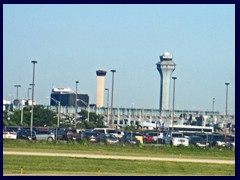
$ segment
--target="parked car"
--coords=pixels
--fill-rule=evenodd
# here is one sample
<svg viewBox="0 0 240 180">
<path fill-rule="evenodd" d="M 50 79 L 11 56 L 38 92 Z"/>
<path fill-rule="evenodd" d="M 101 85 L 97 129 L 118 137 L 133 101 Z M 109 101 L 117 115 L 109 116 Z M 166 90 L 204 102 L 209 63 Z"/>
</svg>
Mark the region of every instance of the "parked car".
<svg viewBox="0 0 240 180">
<path fill-rule="evenodd" d="M 36 140 L 44 140 L 51 141 L 55 140 L 55 134 L 53 132 L 46 130 L 39 130 L 41 131 L 36 131 Z"/>
<path fill-rule="evenodd" d="M 14 130 L 11 130 L 7 131 L 3 131 L 3 139 L 17 139 L 17 134 Z"/>
<path fill-rule="evenodd" d="M 187 137 L 189 140 L 189 145 L 194 145 L 200 147 L 205 147 L 209 145 L 210 144 L 206 141 L 207 140 L 202 137 L 194 135 L 191 135 Z"/>
<path fill-rule="evenodd" d="M 225 146 L 231 149 L 235 149 L 235 135 L 226 135 L 225 140 L 227 141 Z"/>
<path fill-rule="evenodd" d="M 59 130 L 58 128 L 56 132 L 56 130 L 51 131 L 55 134 L 57 140 L 67 140 L 65 141 L 71 140 L 76 141 L 74 140 L 79 141 L 81 141 L 81 133 L 78 133 L 76 129 L 74 128 L 59 128 Z"/>
<path fill-rule="evenodd" d="M 115 132 L 115 136 L 119 139 L 124 135 L 124 132 L 122 131 L 117 131 L 117 136 Z"/>
<path fill-rule="evenodd" d="M 115 136 L 111 134 L 106 134 L 100 133 L 102 134 L 99 134 L 100 143 L 101 142 L 112 144 L 118 144 L 119 143 L 119 139 Z"/>
<path fill-rule="evenodd" d="M 226 148 L 227 147 L 231 149 L 235 149 L 235 142 L 230 142 L 226 144 Z"/>
<path fill-rule="evenodd" d="M 208 141 L 210 146 L 214 146 L 225 147 L 227 142 L 226 138 L 225 140 L 225 135 L 223 134 L 211 134 L 213 135 L 208 135 Z"/>
<path fill-rule="evenodd" d="M 81 134 L 79 133 L 77 133 L 76 129 L 66 129 L 65 132 L 66 132 L 65 137 L 66 140 L 81 141 Z"/>
<path fill-rule="evenodd" d="M 118 133 L 116 129 L 112 128 L 94 128 L 93 131 L 96 131 L 100 133 L 108 134 L 112 134 L 116 136 L 118 136 Z"/>
<path fill-rule="evenodd" d="M 12 132 L 12 131 L 16 132 L 20 130 L 22 128 L 19 126 L 4 126 L 4 131 L 7 131 Z"/>
<path fill-rule="evenodd" d="M 97 133 L 97 132 L 92 131 L 94 132 L 88 131 L 83 131 L 82 134 L 82 138 L 86 138 L 88 140 L 86 141 L 93 142 L 99 142 L 99 137 Z"/>
<path fill-rule="evenodd" d="M 144 132 L 142 136 L 143 138 L 143 143 L 145 144 L 149 143 L 153 143 L 154 140 L 152 136 L 148 134 L 150 133 L 148 132 Z"/>
<path fill-rule="evenodd" d="M 22 129 L 18 131 L 17 134 L 17 139 L 30 140 L 36 140 L 36 132 L 34 131 L 32 131 L 32 138 L 31 135 L 31 131 L 27 129 Z"/>
<path fill-rule="evenodd" d="M 140 140 L 137 139 L 133 133 L 125 133 L 122 137 L 121 139 L 120 137 L 120 142 L 128 144 L 136 144 L 140 143 Z"/>
<path fill-rule="evenodd" d="M 181 145 L 185 146 L 189 146 L 189 140 L 185 137 L 184 137 L 183 133 L 179 132 L 174 132 L 170 131 L 166 134 L 165 141 L 163 141 L 167 144 L 169 144 L 173 146 L 177 146 Z"/>
</svg>

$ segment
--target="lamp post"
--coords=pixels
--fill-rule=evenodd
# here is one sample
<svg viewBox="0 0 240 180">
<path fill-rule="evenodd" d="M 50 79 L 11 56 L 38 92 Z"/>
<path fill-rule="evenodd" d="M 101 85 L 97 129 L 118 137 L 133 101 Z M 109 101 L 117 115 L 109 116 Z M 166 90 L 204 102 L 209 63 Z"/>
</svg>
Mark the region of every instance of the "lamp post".
<svg viewBox="0 0 240 180">
<path fill-rule="evenodd" d="M 22 86 L 20 85 L 15 85 L 13 86 L 17 88 L 16 100 L 17 99 L 18 101 L 18 88 Z"/>
<path fill-rule="evenodd" d="M 107 91 L 107 124 L 109 127 L 109 89 L 107 88 L 104 89 Z"/>
<path fill-rule="evenodd" d="M 225 129 L 225 134 L 226 132 L 226 123 L 228 123 L 228 85 L 231 84 L 227 82 L 225 83 L 226 87 L 226 113 L 225 120 L 226 118 Z"/>
<path fill-rule="evenodd" d="M 60 108 L 61 104 L 60 106 L 60 101 L 57 100 L 51 97 L 50 97 L 58 106 L 58 117 L 57 128 L 59 128 L 60 116 Z"/>
<path fill-rule="evenodd" d="M 174 131 L 174 110 L 175 96 L 175 80 L 178 78 L 176 77 L 172 77 L 173 81 L 174 79 L 173 83 L 174 81 L 173 86 L 173 101 L 172 114 L 172 131 Z"/>
<path fill-rule="evenodd" d="M 27 95 L 29 101 L 29 90 L 33 89 L 32 88 L 28 88 L 28 94 Z"/>
<path fill-rule="evenodd" d="M 109 124 L 110 126 L 112 124 L 113 116 L 113 98 L 114 84 L 114 72 L 115 74 L 116 70 L 111 70 L 112 74 L 112 88 L 111 101 L 111 120 Z"/>
<path fill-rule="evenodd" d="M 76 81 L 76 87 L 75 100 L 75 121 L 74 126 L 76 129 L 77 117 L 77 97 L 78 93 L 77 90 L 77 86 L 79 82 L 80 81 Z"/>
<path fill-rule="evenodd" d="M 32 135 L 33 123 L 33 116 L 34 102 L 34 89 L 35 83 L 34 85 L 35 71 L 35 64 L 38 62 L 36 61 L 31 61 L 33 64 L 33 78 L 31 86 L 32 84 L 32 100 L 31 115 L 31 120 L 30 127 L 31 137 L 32 139 Z"/>
<path fill-rule="evenodd" d="M 24 104 L 22 100 L 20 104 L 21 104 L 21 122 L 20 123 L 22 127 L 23 124 L 23 116 Z"/>
<path fill-rule="evenodd" d="M 89 120 L 89 103 L 87 103 L 84 101 L 80 99 L 77 99 L 77 101 L 79 100 L 83 103 L 84 103 L 86 107 L 87 105 L 88 113 L 88 122 Z"/>
</svg>

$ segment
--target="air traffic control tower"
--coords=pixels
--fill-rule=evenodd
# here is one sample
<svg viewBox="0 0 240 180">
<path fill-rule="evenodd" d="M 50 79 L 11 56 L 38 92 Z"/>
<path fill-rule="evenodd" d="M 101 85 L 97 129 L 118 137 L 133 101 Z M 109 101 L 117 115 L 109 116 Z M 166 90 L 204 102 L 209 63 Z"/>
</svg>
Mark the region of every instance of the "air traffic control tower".
<svg viewBox="0 0 240 180">
<path fill-rule="evenodd" d="M 167 52 L 166 52 L 161 56 L 160 57 L 160 61 L 157 63 L 156 64 L 161 77 L 160 84 L 160 103 L 159 108 L 160 112 L 163 110 L 169 110 L 169 104 L 170 88 L 171 76 L 173 72 L 175 69 L 176 64 L 172 61 L 173 58 L 171 54 Z"/>
<path fill-rule="evenodd" d="M 104 87 L 105 81 L 105 77 L 107 72 L 103 70 L 98 70 L 96 71 L 97 79 L 97 101 L 96 105 L 98 109 L 99 108 L 103 107 L 104 101 L 104 92 L 105 88 Z"/>
</svg>

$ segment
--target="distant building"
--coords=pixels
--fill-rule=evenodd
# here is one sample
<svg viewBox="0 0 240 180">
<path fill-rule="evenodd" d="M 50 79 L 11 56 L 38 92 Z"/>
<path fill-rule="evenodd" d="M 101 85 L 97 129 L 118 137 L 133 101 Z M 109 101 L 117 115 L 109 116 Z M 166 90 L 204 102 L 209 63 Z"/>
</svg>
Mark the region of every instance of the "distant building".
<svg viewBox="0 0 240 180">
<path fill-rule="evenodd" d="M 52 91 L 50 101 L 50 106 L 56 106 L 57 104 L 56 100 L 57 101 L 59 101 L 62 107 L 63 106 L 68 106 L 66 107 L 74 106 L 75 108 L 76 94 L 68 88 L 53 88 Z M 89 96 L 86 94 L 77 94 L 77 106 L 80 107 L 87 107 L 89 103 Z"/>
</svg>

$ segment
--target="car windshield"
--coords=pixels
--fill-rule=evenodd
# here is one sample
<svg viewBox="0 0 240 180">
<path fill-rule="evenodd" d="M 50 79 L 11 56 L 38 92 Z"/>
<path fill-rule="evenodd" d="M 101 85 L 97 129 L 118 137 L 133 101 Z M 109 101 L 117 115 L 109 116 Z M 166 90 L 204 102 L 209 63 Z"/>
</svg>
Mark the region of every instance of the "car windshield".
<svg viewBox="0 0 240 180">
<path fill-rule="evenodd" d="M 97 135 L 97 133 L 95 132 L 85 132 L 85 135 Z"/>
<path fill-rule="evenodd" d="M 117 131 L 115 130 L 107 130 L 107 133 L 117 133 Z"/>
<path fill-rule="evenodd" d="M 172 134 L 172 137 L 183 137 L 183 135 L 181 134 Z"/>
</svg>

